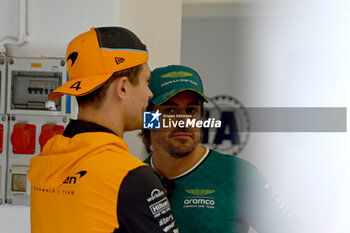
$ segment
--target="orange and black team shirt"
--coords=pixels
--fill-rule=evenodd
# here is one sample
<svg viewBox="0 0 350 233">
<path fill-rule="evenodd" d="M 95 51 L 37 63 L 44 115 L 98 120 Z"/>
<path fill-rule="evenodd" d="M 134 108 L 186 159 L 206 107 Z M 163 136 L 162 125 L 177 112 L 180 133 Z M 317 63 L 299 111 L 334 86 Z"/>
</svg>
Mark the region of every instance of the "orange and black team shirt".
<svg viewBox="0 0 350 233">
<path fill-rule="evenodd" d="M 72 120 L 68 125 L 63 135 L 57 135 L 48 141 L 41 154 L 31 159 L 31 165 L 28 177 L 31 183 L 31 233 L 65 233 L 69 232 L 80 233 L 156 233 L 165 232 L 174 233 L 178 232 L 168 200 L 164 193 L 163 185 L 152 168 L 130 154 L 126 143 L 112 131 L 96 124 L 79 120 Z"/>
</svg>

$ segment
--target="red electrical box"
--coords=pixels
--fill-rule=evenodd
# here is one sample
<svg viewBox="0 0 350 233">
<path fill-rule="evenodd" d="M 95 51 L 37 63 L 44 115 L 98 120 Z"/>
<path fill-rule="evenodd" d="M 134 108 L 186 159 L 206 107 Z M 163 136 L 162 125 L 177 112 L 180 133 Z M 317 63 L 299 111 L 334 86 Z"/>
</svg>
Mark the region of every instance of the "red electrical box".
<svg viewBox="0 0 350 233">
<path fill-rule="evenodd" d="M 29 124 L 25 123 L 16 123 L 14 126 L 13 131 L 11 137 L 11 141 L 14 155 L 15 154 L 34 154 L 35 152 L 35 144 L 36 130 L 36 126 L 34 125 Z"/>
<path fill-rule="evenodd" d="M 0 124 L 0 153 L 2 153 L 3 149 L 3 134 L 4 128 L 2 124 Z"/>
<path fill-rule="evenodd" d="M 64 128 L 64 126 L 52 124 L 44 124 L 41 129 L 41 133 L 39 137 L 39 143 L 41 147 L 41 151 L 42 150 L 47 141 L 52 137 L 59 134 L 63 134 Z"/>
</svg>

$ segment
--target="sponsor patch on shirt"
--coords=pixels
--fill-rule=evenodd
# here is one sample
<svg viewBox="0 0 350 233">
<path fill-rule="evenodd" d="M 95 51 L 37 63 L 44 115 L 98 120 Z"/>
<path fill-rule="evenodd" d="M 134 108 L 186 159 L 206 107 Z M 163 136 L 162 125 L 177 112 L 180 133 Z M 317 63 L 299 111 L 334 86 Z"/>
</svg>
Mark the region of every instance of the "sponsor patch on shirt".
<svg viewBox="0 0 350 233">
<path fill-rule="evenodd" d="M 185 192 L 192 195 L 193 196 L 188 196 L 184 198 L 183 204 L 183 208 L 202 208 L 215 209 L 215 198 L 211 196 L 207 196 L 215 192 L 215 190 L 207 189 L 189 189 L 185 190 Z"/>
<path fill-rule="evenodd" d="M 153 189 L 151 193 L 150 197 L 147 198 L 147 202 L 149 203 L 149 208 L 154 217 L 159 221 L 159 226 L 162 227 L 163 231 L 166 232 L 171 232 L 176 233 L 179 231 L 178 230 L 175 226 L 175 222 L 171 209 L 170 204 L 167 198 L 164 193 L 165 192 L 158 189 Z"/>
</svg>

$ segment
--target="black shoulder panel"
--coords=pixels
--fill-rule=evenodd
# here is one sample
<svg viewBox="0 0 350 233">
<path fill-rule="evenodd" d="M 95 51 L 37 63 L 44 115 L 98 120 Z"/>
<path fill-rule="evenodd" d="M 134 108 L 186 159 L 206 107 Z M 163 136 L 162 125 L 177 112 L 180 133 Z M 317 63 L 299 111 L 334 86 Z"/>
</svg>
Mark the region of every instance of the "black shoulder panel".
<svg viewBox="0 0 350 233">
<path fill-rule="evenodd" d="M 170 204 L 165 194 L 163 186 L 159 178 L 151 167 L 146 165 L 137 168 L 129 172 L 122 182 L 119 192 L 117 208 L 117 214 L 121 229 L 125 229 L 126 232 L 145 233 L 162 233 L 166 232 L 173 233 L 178 232 L 175 223 Z"/>
</svg>

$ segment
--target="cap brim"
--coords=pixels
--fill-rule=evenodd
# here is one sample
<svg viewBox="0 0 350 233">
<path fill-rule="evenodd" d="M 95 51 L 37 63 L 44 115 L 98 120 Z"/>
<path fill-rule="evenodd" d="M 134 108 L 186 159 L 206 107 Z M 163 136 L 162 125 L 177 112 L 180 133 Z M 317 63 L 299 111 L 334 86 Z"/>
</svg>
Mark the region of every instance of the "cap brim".
<svg viewBox="0 0 350 233">
<path fill-rule="evenodd" d="M 82 96 L 87 94 L 90 93 L 95 90 L 103 84 L 111 77 L 112 73 L 108 74 L 93 76 L 86 77 L 76 78 L 65 83 L 49 94 L 48 97 L 49 100 L 56 100 L 61 97 L 65 94 L 76 96 Z"/>
<path fill-rule="evenodd" d="M 203 94 L 198 91 L 194 89 L 188 88 L 175 88 L 161 95 L 156 97 L 156 98 L 150 100 L 149 102 L 153 103 L 158 105 L 163 103 L 170 99 L 172 97 L 181 92 L 186 91 L 192 91 L 198 94 L 199 94 L 200 98 L 201 96 L 205 102 L 209 102 L 208 101 L 207 97 L 203 95 Z"/>
</svg>

